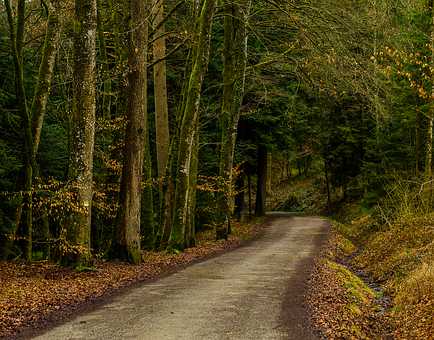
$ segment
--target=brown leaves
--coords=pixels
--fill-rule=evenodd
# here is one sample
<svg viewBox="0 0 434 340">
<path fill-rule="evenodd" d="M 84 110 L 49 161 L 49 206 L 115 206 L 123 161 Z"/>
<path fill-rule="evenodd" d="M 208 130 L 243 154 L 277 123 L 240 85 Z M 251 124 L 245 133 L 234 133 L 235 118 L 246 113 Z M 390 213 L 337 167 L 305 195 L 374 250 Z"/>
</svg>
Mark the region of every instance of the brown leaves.
<svg viewBox="0 0 434 340">
<path fill-rule="evenodd" d="M 12 262 L 0 262 L 0 338 L 9 336 L 26 327 L 41 324 L 68 314 L 76 308 L 136 282 L 144 281 L 155 278 L 163 273 L 167 273 L 200 260 L 237 247 L 243 238 L 252 237 L 260 231 L 259 225 L 242 225 L 234 224 L 234 235 L 226 241 L 213 242 L 214 233 L 198 234 L 198 246 L 179 254 L 173 254 L 165 252 L 146 252 L 142 254 L 143 264 L 135 266 L 124 263 L 99 262 L 95 265 L 96 271 L 79 273 L 71 269 L 64 268 L 47 262 L 41 262 L 29 265 Z"/>
</svg>

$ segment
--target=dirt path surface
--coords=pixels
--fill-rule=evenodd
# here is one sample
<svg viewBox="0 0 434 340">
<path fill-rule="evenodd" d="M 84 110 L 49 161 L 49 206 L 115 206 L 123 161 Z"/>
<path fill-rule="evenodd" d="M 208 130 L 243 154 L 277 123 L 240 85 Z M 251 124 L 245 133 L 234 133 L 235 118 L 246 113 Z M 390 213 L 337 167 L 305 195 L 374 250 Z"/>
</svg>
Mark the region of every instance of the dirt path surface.
<svg viewBox="0 0 434 340">
<path fill-rule="evenodd" d="M 37 337 L 44 340 L 57 339 L 198 339 L 316 339 L 310 329 L 304 303 L 305 284 L 311 263 L 328 231 L 328 223 L 321 218 L 294 217 L 275 215 L 271 220 L 262 237 L 246 246 L 207 261 L 197 264 L 157 281 L 132 289 L 125 294 L 117 297 L 107 304 L 80 316 Z"/>
</svg>

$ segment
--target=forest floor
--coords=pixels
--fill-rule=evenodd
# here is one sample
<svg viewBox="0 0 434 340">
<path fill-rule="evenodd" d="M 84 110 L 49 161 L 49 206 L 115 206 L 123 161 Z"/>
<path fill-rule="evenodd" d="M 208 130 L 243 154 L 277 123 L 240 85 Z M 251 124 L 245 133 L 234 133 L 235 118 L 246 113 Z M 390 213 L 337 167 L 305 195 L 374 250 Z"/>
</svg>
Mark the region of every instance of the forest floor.
<svg viewBox="0 0 434 340">
<path fill-rule="evenodd" d="M 157 279 L 192 264 L 236 248 L 260 234 L 263 228 L 264 222 L 259 220 L 249 224 L 234 224 L 233 235 L 226 241 L 214 241 L 214 231 L 203 232 L 198 235 L 198 246 L 177 254 L 173 254 L 165 252 L 143 252 L 143 264 L 135 266 L 120 262 L 97 262 L 91 272 L 79 272 L 47 262 L 41 262 L 29 264 L 14 262 L 0 262 L 0 338 L 9 338 L 31 334 L 37 329 L 61 322 L 76 314 L 104 301 L 109 297 L 121 292 L 128 287 Z"/>
<path fill-rule="evenodd" d="M 196 264 L 152 282 L 138 285 L 81 314 L 71 321 L 57 326 L 39 336 L 40 339 L 218 339 L 317 339 L 310 326 L 304 298 L 307 288 L 307 281 L 312 263 L 328 233 L 328 223 L 321 218 L 291 217 L 279 214 L 268 221 L 262 236 L 235 250 Z M 82 279 L 82 285 L 87 285 L 93 274 Z M 180 256 L 192 256 L 187 254 Z"/>
</svg>

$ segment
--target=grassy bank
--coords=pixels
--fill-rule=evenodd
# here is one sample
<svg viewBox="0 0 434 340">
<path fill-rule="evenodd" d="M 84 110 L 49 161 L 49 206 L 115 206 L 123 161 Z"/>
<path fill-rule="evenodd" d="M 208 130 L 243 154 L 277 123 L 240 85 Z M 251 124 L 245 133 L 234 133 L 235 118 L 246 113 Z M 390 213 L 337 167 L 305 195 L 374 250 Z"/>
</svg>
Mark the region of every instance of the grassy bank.
<svg viewBox="0 0 434 340">
<path fill-rule="evenodd" d="M 338 225 L 341 234 L 358 242 L 361 252 L 351 261 L 352 265 L 363 270 L 384 287 L 386 293 L 392 297 L 393 304 L 390 315 L 395 327 L 394 337 L 398 339 L 434 339 L 434 214 L 428 213 L 420 216 L 413 214 L 398 215 L 384 224 L 384 216 L 379 218 L 372 215 L 362 215 L 350 223 Z"/>
<path fill-rule="evenodd" d="M 389 216 L 379 207 L 370 213 L 364 212 L 354 204 L 344 208 L 340 214 L 347 217 L 341 223 L 334 222 L 333 235 L 323 256 L 318 262 L 314 281 L 319 293 L 313 293 L 311 299 L 314 310 L 314 323 L 325 334 L 333 330 L 331 338 L 352 337 L 359 339 L 383 338 L 387 333 L 395 339 L 434 339 L 434 213 L 403 213 L 399 209 Z M 329 300 L 340 303 L 337 311 L 331 311 L 322 306 L 320 295 L 329 295 Z M 365 281 L 370 280 L 382 288 L 382 293 L 375 292 L 353 273 L 364 276 Z M 389 296 L 391 302 L 386 311 L 379 302 L 382 294 Z M 323 286 L 325 282 L 334 284 L 332 288 Z M 316 298 L 320 303 L 314 301 Z"/>
</svg>

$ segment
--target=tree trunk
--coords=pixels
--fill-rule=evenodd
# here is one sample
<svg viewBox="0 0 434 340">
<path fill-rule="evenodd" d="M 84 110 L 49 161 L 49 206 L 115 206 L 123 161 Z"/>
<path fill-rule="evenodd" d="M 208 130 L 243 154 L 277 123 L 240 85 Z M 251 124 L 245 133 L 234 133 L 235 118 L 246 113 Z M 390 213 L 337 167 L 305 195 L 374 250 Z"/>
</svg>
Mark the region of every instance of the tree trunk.
<svg viewBox="0 0 434 340">
<path fill-rule="evenodd" d="M 219 174 L 224 184 L 223 192 L 218 194 L 218 220 L 216 221 L 217 233 L 217 238 L 226 238 L 230 230 L 230 220 L 232 213 L 233 202 L 234 198 L 233 189 L 233 166 L 238 124 L 240 116 L 240 111 L 244 95 L 247 60 L 247 20 L 251 2 L 250 0 L 243 0 L 239 2 L 235 2 L 231 0 L 225 0 L 225 7 L 224 30 L 224 60 L 223 79 L 224 83 L 222 108 L 220 120 L 221 128 L 221 148 Z"/>
<path fill-rule="evenodd" d="M 96 45 L 97 23 L 97 5 L 96 0 L 75 0 L 75 7 L 74 67 L 72 125 L 72 136 L 68 177 L 72 185 L 75 196 L 75 205 L 67 224 L 67 240 L 74 250 L 64 258 L 64 262 L 73 265 L 86 264 L 90 257 L 90 244 L 91 214 L 93 190 L 93 161 L 95 126 L 96 94 Z"/>
<path fill-rule="evenodd" d="M 200 16 L 198 17 L 197 32 L 195 40 L 195 44 L 192 53 L 192 66 L 185 98 L 186 98 L 185 104 L 182 112 L 181 127 L 179 137 L 179 146 L 178 150 L 175 197 L 174 214 L 173 224 L 169 241 L 169 247 L 176 249 L 185 249 L 185 234 L 187 223 L 189 219 L 188 215 L 191 210 L 189 205 L 190 199 L 192 167 L 192 161 L 196 136 L 202 85 L 203 81 L 208 65 L 209 57 L 212 22 L 217 0 L 204 0 L 201 7 Z"/>
<path fill-rule="evenodd" d="M 160 60 L 154 67 L 154 86 L 155 108 L 156 143 L 157 148 L 157 159 L 158 177 L 162 178 L 166 175 L 166 170 L 169 154 L 169 145 L 170 141 L 169 128 L 168 105 L 166 71 L 166 61 L 164 60 L 166 53 L 166 48 L 165 29 L 164 24 L 161 24 L 164 19 L 164 0 L 154 0 L 154 7 L 155 13 L 154 26 L 156 29 L 154 37 L 153 52 L 154 62 Z"/>
<path fill-rule="evenodd" d="M 257 166 L 257 181 L 256 200 L 255 215 L 259 217 L 265 216 L 266 210 L 266 195 L 267 171 L 268 155 L 266 147 L 262 145 L 258 145 Z"/>
<path fill-rule="evenodd" d="M 116 255 L 120 258 L 138 264 L 141 260 L 141 250 L 140 233 L 142 181 L 144 165 L 144 158 L 147 152 L 146 139 L 147 123 L 147 50 L 148 28 L 146 20 L 147 16 L 147 3 L 140 0 L 129 0 L 130 19 L 129 52 L 128 63 L 129 67 L 128 82 L 127 124 L 125 142 L 120 197 L 120 207 L 118 215 L 118 232 L 115 244 Z"/>
</svg>

